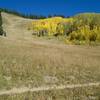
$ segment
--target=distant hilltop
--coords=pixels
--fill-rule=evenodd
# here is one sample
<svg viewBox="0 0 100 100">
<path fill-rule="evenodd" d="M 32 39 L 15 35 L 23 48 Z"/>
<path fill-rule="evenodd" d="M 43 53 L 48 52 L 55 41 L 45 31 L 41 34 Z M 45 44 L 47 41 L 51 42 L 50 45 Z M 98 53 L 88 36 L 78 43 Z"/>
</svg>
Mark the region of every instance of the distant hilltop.
<svg viewBox="0 0 100 100">
<path fill-rule="evenodd" d="M 85 43 L 96 42 L 100 42 L 100 14 L 98 13 L 83 13 L 75 15 L 75 16 L 64 18 L 61 16 L 55 16 L 48 18 L 49 17 L 44 17 L 36 16 L 38 17 L 31 15 L 33 16 L 28 16 L 15 12 L 3 9 L 0 10 L 2 12 L 6 12 L 6 14 L 2 14 L 5 16 L 2 16 L 5 21 L 5 17 L 6 18 L 6 22 L 4 26 L 6 25 L 7 27 L 10 26 L 6 24 L 9 22 L 14 22 L 10 25 L 16 24 L 16 28 L 15 26 L 16 31 L 20 31 L 21 35 L 22 33 L 26 33 L 26 34 L 31 31 L 31 35 L 36 35 L 40 37 L 41 36 L 53 36 L 57 37 L 61 36 L 66 43 L 66 40 L 69 44 L 69 42 L 74 43 Z M 20 16 L 17 21 L 13 20 L 13 19 L 17 17 Z M 12 32 L 8 31 L 7 33 L 17 33 L 14 31 Z M 23 32 L 21 32 L 22 30 L 22 26 L 23 28 Z M 13 15 L 12 18 L 11 16 L 12 15 Z M 17 16 L 13 16 L 15 15 L 17 15 Z M 11 15 L 10 16 L 9 16 L 7 15 Z M 9 14 L 7 14 L 8 12 Z M 8 27 L 7 29 L 9 29 Z M 11 30 L 13 30 L 12 28 Z M 23 17 L 25 18 L 22 18 Z M 39 20 L 36 20 L 37 19 Z M 10 20 L 12 21 L 9 21 Z"/>
<path fill-rule="evenodd" d="M 66 16 L 62 15 L 55 15 L 57 14 L 53 15 L 48 15 L 47 17 L 42 15 L 29 14 L 26 14 L 20 13 L 16 11 L 3 8 L 0 8 L 0 12 L 5 12 L 11 14 L 13 14 L 21 17 L 33 19 L 42 19 L 54 17 L 59 16 L 64 18 Z M 67 17 L 69 17 L 68 15 Z"/>
<path fill-rule="evenodd" d="M 53 14 L 55 15 L 50 15 L 46 16 L 40 15 L 30 14 L 26 14 L 20 13 L 14 10 L 4 9 L 6 8 L 0 8 L 0 12 L 6 12 L 7 13 L 16 15 L 21 17 L 33 19 L 42 19 L 54 17 L 59 17 L 66 18 L 73 17 L 73 16 L 69 16 L 59 15 Z M 74 16 L 82 16 L 81 15 L 85 16 L 96 15 L 100 15 L 100 13 L 81 13 Z"/>
</svg>

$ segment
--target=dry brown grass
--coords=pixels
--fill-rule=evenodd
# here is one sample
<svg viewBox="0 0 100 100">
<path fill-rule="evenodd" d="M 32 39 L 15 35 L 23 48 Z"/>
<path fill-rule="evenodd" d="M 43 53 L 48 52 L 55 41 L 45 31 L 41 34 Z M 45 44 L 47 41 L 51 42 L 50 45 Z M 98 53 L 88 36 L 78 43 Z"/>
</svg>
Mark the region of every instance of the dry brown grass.
<svg viewBox="0 0 100 100">
<path fill-rule="evenodd" d="M 100 73 L 99 74 L 100 66 L 100 47 L 80 46 L 65 46 L 49 45 L 24 42 L 17 41 L 4 39 L 0 39 L 0 45 L 1 43 L 0 50 L 0 70 L 2 78 L 4 78 L 3 80 L 7 86 L 8 87 L 10 88 L 14 86 L 25 86 L 23 85 L 29 86 L 27 85 L 34 86 L 44 85 L 61 84 L 82 83 L 84 83 L 100 81 L 100 77 L 99 79 Z M 47 79 L 47 81 L 45 81 L 45 77 L 51 77 L 51 81 L 53 77 L 57 79 L 57 82 L 52 82 Z M 5 79 L 8 77 L 9 78 L 10 76 L 10 80 Z M 2 87 L 3 88 L 6 86 Z"/>
<path fill-rule="evenodd" d="M 6 38 L 4 38 L 0 37 L 0 90 L 5 89 L 9 89 L 15 87 L 22 87 L 26 86 L 31 88 L 32 87 L 43 86 L 48 85 L 71 84 L 95 82 L 99 82 L 100 80 L 100 46 L 86 46 L 70 45 L 66 45 L 53 42 L 48 42 L 45 40 L 40 40 L 31 38 L 31 34 L 28 34 L 26 30 L 24 34 L 24 32 L 23 28 L 16 28 L 16 26 L 20 24 L 16 24 L 16 20 L 14 24 L 15 17 L 9 22 L 5 21 L 7 20 L 10 15 L 7 17 L 6 15 L 4 18 L 5 23 L 4 26 L 5 29 L 8 33 Z M 8 97 L 11 99 L 6 99 L 9 98 L 5 96 L 0 98 L 2 98 L 2 100 L 16 100 L 18 99 L 12 99 L 15 97 Z M 59 95 L 65 95 L 61 97 L 64 97 L 66 94 L 66 92 L 60 92 Z M 23 100 L 24 97 L 22 96 L 18 96 L 19 98 L 18 100 Z M 15 19 L 20 22 L 23 19 L 17 18 Z M 40 97 L 46 98 L 41 94 L 37 94 L 36 96 L 40 95 Z M 56 93 L 52 94 L 50 91 L 51 95 L 57 95 Z M 33 100 L 31 99 L 24 99 L 25 100 Z M 50 100 L 48 99 L 40 99 L 43 100 Z M 68 99 L 69 100 L 77 100 L 75 99 Z M 10 22 L 10 25 L 6 24 Z M 51 99 L 54 100 L 59 100 L 57 99 Z M 62 100 L 66 100 L 66 99 L 62 99 Z M 34 94 L 29 95 L 33 95 L 34 97 Z M 49 92 L 48 95 L 50 95 Z M 69 95 L 71 95 L 70 92 Z M 23 94 L 26 95 L 28 94 Z M 81 100 L 83 99 L 78 99 Z"/>
</svg>

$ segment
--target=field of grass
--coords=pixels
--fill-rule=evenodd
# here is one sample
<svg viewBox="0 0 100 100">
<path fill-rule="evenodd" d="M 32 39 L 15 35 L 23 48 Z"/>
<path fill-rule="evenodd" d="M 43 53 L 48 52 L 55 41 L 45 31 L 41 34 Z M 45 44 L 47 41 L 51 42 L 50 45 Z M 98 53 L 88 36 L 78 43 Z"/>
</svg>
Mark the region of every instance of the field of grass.
<svg viewBox="0 0 100 100">
<path fill-rule="evenodd" d="M 100 100 L 100 87 L 93 87 L 91 88 L 87 87 L 89 88 L 85 88 L 71 89 L 58 90 L 56 91 L 57 90 L 52 91 L 48 91 L 34 92 L 36 93 L 29 92 L 21 94 L 9 95 L 4 95 L 0 96 L 0 100 Z"/>
<path fill-rule="evenodd" d="M 24 21 L 24 19 L 18 18 L 10 15 L 4 14 L 4 24 L 3 26 L 7 33 L 7 37 L 3 38 L 4 37 L 0 37 L 0 91 L 5 90 L 9 90 L 13 88 L 29 87 L 30 88 L 42 86 L 48 86 L 57 85 L 57 86 L 61 85 L 80 84 L 98 82 L 100 82 L 100 46 L 79 45 L 66 45 L 62 43 L 60 43 L 54 39 L 48 39 L 44 37 L 42 38 L 37 38 L 33 37 L 32 39 L 32 34 L 27 33 L 27 31 L 22 29 L 25 29 L 17 26 L 23 24 L 28 22 L 26 20 L 22 24 L 22 20 Z M 92 87 L 72 89 L 57 90 L 49 91 L 44 91 L 32 93 L 31 92 L 20 94 L 12 95 L 8 95 L 10 96 L 4 95 L 0 96 L 0 100 L 100 100 L 100 86 L 96 87 Z M 10 19 L 8 18 L 13 17 Z M 8 25 L 7 23 L 8 20 Z"/>
<path fill-rule="evenodd" d="M 41 44 L 33 42 L 19 41 L 11 40 L 4 38 L 0 38 L 0 90 L 6 89 L 7 90 L 8 90 L 14 87 L 18 88 L 23 87 L 28 87 L 32 88 L 33 87 L 44 86 L 48 86 L 56 84 L 57 85 L 63 84 L 64 85 L 71 84 L 84 83 L 99 82 L 100 80 L 100 47 L 98 46 L 82 46 L 68 45 L 44 44 L 41 43 Z M 19 96 L 17 97 L 24 98 L 22 94 L 22 97 Z M 40 96 L 42 96 L 41 94 L 40 92 Z M 10 97 L 8 98 L 12 98 L 14 97 Z M 13 99 L 11 100 L 15 100 L 17 99 Z M 61 94 L 62 96 L 62 91 Z M 19 99 L 22 100 L 24 99 Z"/>
</svg>

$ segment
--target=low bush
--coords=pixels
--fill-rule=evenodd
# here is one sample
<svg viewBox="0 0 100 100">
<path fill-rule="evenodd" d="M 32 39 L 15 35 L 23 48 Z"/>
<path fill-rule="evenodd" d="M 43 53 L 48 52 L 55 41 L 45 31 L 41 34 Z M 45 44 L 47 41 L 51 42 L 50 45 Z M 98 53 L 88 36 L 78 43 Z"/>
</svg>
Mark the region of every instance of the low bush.
<svg viewBox="0 0 100 100">
<path fill-rule="evenodd" d="M 2 23 L 2 19 L 1 12 L 0 13 L 0 35 L 2 35 L 6 36 L 6 32 L 3 31 Z"/>
</svg>

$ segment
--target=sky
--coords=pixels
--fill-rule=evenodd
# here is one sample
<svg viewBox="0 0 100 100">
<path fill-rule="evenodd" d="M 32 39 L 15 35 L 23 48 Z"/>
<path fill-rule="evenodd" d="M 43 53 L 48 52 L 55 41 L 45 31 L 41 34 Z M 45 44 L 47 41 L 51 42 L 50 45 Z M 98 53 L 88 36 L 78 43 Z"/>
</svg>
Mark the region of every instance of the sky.
<svg viewBox="0 0 100 100">
<path fill-rule="evenodd" d="M 90 12 L 100 13 L 100 0 L 0 0 L 0 8 L 6 8 L 12 10 L 13 10 L 26 14 L 44 15 L 46 16 L 48 15 L 52 15 L 56 14 L 57 15 L 72 16 L 79 13 Z"/>
</svg>

